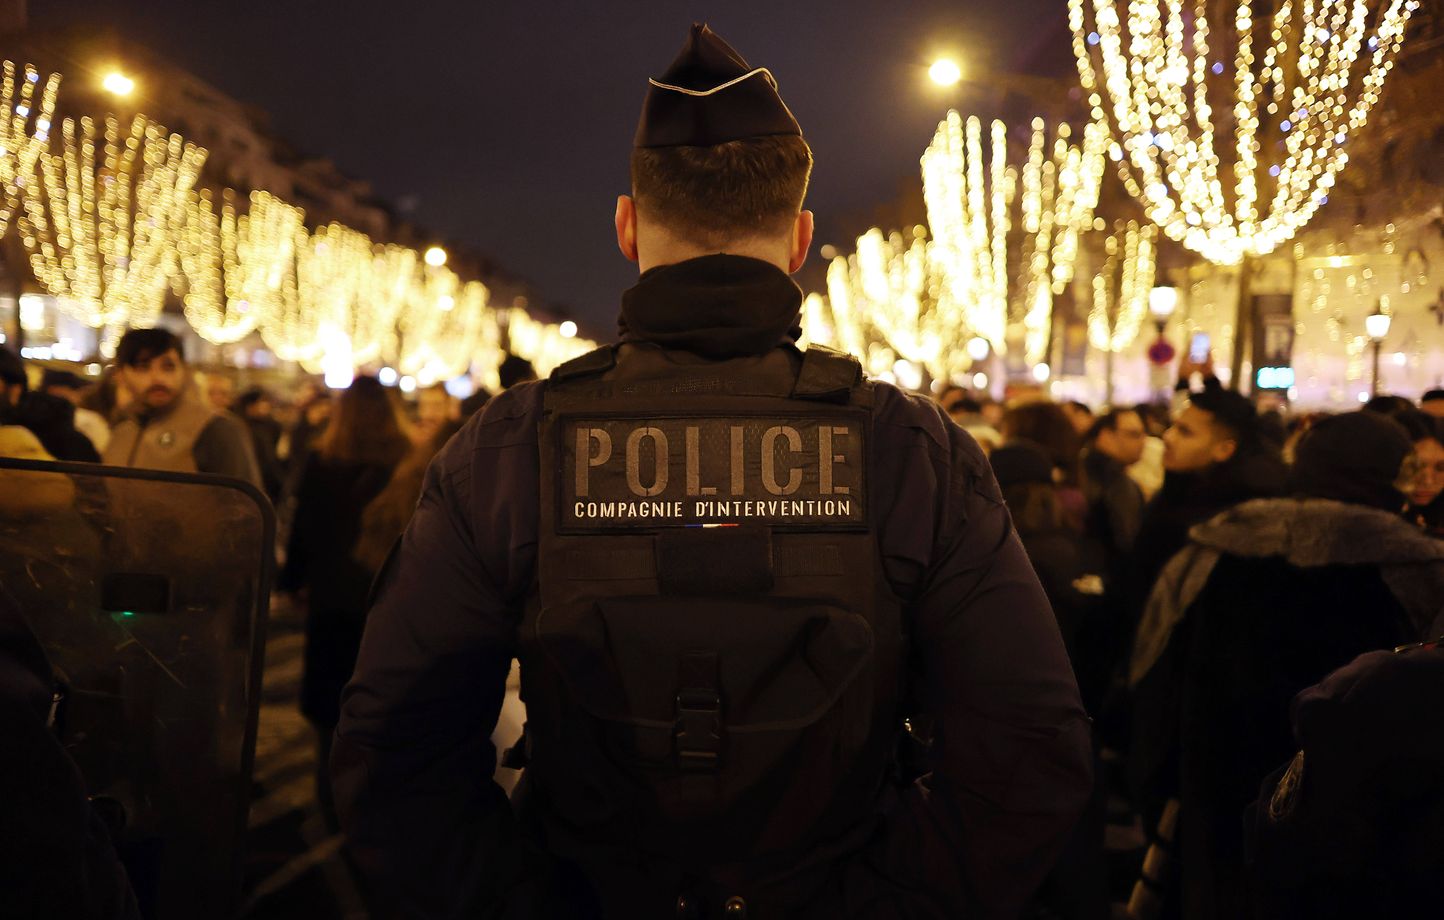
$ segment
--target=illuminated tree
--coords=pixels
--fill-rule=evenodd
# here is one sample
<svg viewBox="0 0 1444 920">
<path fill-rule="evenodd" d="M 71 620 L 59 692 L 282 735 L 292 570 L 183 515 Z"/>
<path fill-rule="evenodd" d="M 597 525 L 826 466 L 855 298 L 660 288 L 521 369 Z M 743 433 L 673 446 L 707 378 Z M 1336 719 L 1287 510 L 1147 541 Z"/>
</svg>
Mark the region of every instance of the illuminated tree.
<svg viewBox="0 0 1444 920">
<path fill-rule="evenodd" d="M 22 76 L 17 82 L 15 63 L 5 60 L 0 85 L 0 236 L 6 232 L 24 187 L 31 179 L 37 160 L 46 148 L 60 80 L 59 75 L 52 74 L 47 80 L 44 89 L 37 93 L 40 77 L 37 71 L 27 65 Z"/>
<path fill-rule="evenodd" d="M 1051 335 L 1053 299 L 1071 283 L 1081 234 L 1091 225 L 1097 202 L 1107 141 L 1106 128 L 1096 123 L 1085 129 L 1081 145 L 1072 144 L 1069 126 L 1058 124 L 1050 146 L 1042 119 L 1034 119 L 1026 161 L 1019 167 L 1008 162 L 1006 125 L 993 121 L 985 157 L 981 121 L 950 112 L 922 159 L 925 202 L 933 240 L 927 249 L 938 276 L 937 308 L 945 314 L 959 314 L 963 327 L 988 340 L 999 354 L 1020 341 L 1028 364 L 1044 360 Z"/>
<path fill-rule="evenodd" d="M 1231 264 L 1270 252 L 1294 236 L 1322 205 L 1348 159 L 1347 143 L 1365 124 L 1379 96 L 1418 0 L 1275 0 L 1272 16 L 1256 17 L 1259 0 L 1127 0 L 1068 0 L 1078 68 L 1096 118 L 1108 122 L 1115 142 L 1111 152 L 1127 188 L 1168 236 L 1216 263 Z M 1219 136 L 1233 139 L 1226 157 L 1218 144 Z"/>
<path fill-rule="evenodd" d="M 1099 351 L 1117 353 L 1126 349 L 1135 341 L 1149 312 L 1149 299 L 1156 273 L 1156 229 L 1150 225 L 1141 227 L 1131 220 L 1128 224 L 1118 223 L 1105 242 L 1105 259 L 1100 270 L 1093 278 L 1093 302 L 1088 318 L 1089 344 Z"/>
<path fill-rule="evenodd" d="M 237 215 L 231 189 L 223 191 L 221 209 L 217 215 L 209 189 L 192 194 L 188 203 L 185 230 L 180 242 L 179 257 L 186 319 L 198 335 L 216 344 L 238 342 L 279 311 L 287 264 L 294 258 L 295 237 L 302 227 L 303 212 L 260 190 L 251 194 L 248 213 Z"/>
<path fill-rule="evenodd" d="M 124 136 L 115 117 L 106 118 L 104 137 L 98 146 L 93 122 L 89 117 L 62 122 L 60 152 L 39 155 L 40 187 L 29 189 L 22 197 L 25 208 L 18 221 L 35 276 L 56 299 L 60 308 L 95 328 L 113 325 L 150 326 L 162 311 L 187 216 L 188 197 L 207 153 L 137 114 Z"/>
</svg>

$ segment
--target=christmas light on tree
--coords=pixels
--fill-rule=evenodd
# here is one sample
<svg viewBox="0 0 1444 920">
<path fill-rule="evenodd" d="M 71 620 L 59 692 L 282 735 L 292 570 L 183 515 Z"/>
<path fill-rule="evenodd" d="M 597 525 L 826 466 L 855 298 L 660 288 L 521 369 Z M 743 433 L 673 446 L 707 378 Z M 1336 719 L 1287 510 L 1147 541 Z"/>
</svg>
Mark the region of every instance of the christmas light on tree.
<svg viewBox="0 0 1444 920">
<path fill-rule="evenodd" d="M 1114 140 L 1110 153 L 1127 188 L 1166 235 L 1220 265 L 1270 253 L 1295 235 L 1324 203 L 1339 173 L 1348 163 L 1348 139 L 1364 126 L 1379 97 L 1418 0 L 1275 0 L 1271 15 L 1258 16 L 1259 0 L 1068 0 L 1075 58 L 1096 119 L 1107 122 Z"/>
<path fill-rule="evenodd" d="M 7 60 L 3 64 L 0 86 L 0 236 L 5 233 L 25 187 L 30 183 L 37 160 L 46 150 L 60 81 L 59 75 L 53 74 L 48 77 L 43 88 L 37 92 L 41 78 L 34 68 L 27 66 L 17 81 L 15 64 Z"/>
<path fill-rule="evenodd" d="M 1034 119 L 1027 157 L 1021 166 L 1009 164 L 1006 126 L 997 120 L 991 124 L 986 157 L 981 120 L 949 113 L 922 159 L 925 201 L 933 240 L 927 249 L 940 279 L 937 291 L 938 310 L 959 313 L 966 329 L 990 342 L 994 350 L 1003 354 L 1013 344 L 1021 344 L 1028 364 L 1044 360 L 1051 333 L 1053 299 L 1071 284 L 1081 234 L 1091 225 L 1098 198 L 1107 141 L 1106 128 L 1094 122 L 1085 129 L 1081 144 L 1074 144 L 1069 126 L 1058 124 L 1050 146 L 1043 120 Z M 1010 233 L 1021 238 L 1017 249 L 1010 247 Z"/>
<path fill-rule="evenodd" d="M 94 328 L 113 325 L 150 326 L 162 311 L 170 279 L 177 270 L 177 255 L 187 216 L 188 198 L 207 152 L 137 114 L 124 136 L 115 117 L 106 118 L 104 136 L 98 144 L 92 119 L 63 120 L 59 152 L 38 156 L 41 187 L 22 194 L 24 209 L 18 221 L 35 276 L 56 299 L 59 307 Z"/>
</svg>

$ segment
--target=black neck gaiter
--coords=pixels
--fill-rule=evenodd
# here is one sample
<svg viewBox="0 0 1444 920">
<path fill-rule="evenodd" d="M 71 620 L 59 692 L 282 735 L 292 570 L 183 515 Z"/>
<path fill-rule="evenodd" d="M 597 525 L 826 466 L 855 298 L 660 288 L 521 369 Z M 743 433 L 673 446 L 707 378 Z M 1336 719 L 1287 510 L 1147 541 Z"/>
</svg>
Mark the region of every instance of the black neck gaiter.
<svg viewBox="0 0 1444 920">
<path fill-rule="evenodd" d="M 801 290 L 786 273 L 770 263 L 747 257 L 718 254 L 651 269 L 642 275 L 637 284 L 624 293 L 618 325 L 621 342 L 645 341 L 669 348 L 685 350 L 713 360 L 764 353 L 774 347 L 794 341 L 800 336 Z"/>
</svg>

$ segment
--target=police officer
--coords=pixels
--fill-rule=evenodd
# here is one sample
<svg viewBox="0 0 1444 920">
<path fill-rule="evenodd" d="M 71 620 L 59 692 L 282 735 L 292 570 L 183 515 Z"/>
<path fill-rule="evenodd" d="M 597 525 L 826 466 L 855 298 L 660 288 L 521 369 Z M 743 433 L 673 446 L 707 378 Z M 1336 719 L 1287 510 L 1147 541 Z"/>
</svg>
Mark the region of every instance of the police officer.
<svg viewBox="0 0 1444 920">
<path fill-rule="evenodd" d="M 855 359 L 795 345 L 802 294 L 792 279 L 812 241 L 812 215 L 802 209 L 812 156 L 769 71 L 752 67 L 705 26 L 694 26 L 680 57 L 649 87 L 632 155 L 632 195 L 617 202 L 617 243 L 642 276 L 621 298 L 621 340 L 494 398 L 433 462 L 415 517 L 379 579 L 355 676 L 346 690 L 332 763 L 339 809 L 356 858 L 396 915 L 426 917 L 1015 917 L 1053 860 L 1090 790 L 1089 732 L 1057 628 L 979 447 L 932 403 L 863 378 Z M 493 781 L 493 731 L 512 658 L 521 659 L 527 768 L 514 811 Z M 924 776 L 900 772 L 894 756 L 905 715 L 930 728 Z"/>
</svg>

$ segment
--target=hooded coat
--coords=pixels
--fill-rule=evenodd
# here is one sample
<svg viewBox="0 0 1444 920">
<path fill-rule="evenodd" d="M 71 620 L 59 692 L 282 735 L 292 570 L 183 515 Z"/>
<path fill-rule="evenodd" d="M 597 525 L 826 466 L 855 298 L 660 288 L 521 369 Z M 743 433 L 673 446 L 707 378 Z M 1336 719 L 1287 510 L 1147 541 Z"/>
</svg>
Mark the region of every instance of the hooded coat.
<svg viewBox="0 0 1444 920">
<path fill-rule="evenodd" d="M 1244 873 L 1242 816 L 1266 774 L 1294 753 L 1288 706 L 1295 695 L 1363 652 L 1418 640 L 1428 633 L 1444 599 L 1444 546 L 1390 512 L 1326 499 L 1265 499 L 1244 503 L 1193 529 L 1190 544 L 1166 566 L 1148 602 L 1134 647 L 1129 676 L 1137 697 L 1130 774 L 1147 818 L 1152 820 L 1168 798 L 1180 799 L 1178 838 L 1184 918 L 1230 918 L 1247 916 L 1247 880 Z"/>
</svg>

